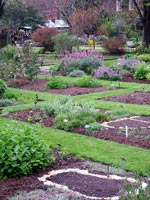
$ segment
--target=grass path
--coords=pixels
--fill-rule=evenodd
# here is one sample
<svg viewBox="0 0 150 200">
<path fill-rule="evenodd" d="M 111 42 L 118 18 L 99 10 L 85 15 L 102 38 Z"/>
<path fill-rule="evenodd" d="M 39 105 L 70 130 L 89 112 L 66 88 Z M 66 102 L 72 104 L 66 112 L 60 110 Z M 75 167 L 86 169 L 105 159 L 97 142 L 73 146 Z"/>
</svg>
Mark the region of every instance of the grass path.
<svg viewBox="0 0 150 200">
<path fill-rule="evenodd" d="M 120 167 L 121 167 L 121 159 L 123 156 L 126 160 L 126 162 L 125 169 L 131 171 L 146 175 L 150 173 L 150 150 L 139 148 L 113 142 L 98 139 L 73 133 L 70 133 L 63 131 L 51 128 L 49 128 L 39 125 L 31 125 L 33 126 L 35 131 L 40 137 L 43 140 L 51 147 L 54 148 L 58 148 L 58 144 L 62 144 L 62 150 L 67 153 L 69 154 L 73 154 L 79 157 L 84 158 L 89 158 L 94 161 L 97 161 L 103 163 L 108 163 L 113 166 Z M 10 125 L 14 122 L 10 119 L 2 118 L 0 118 L 0 126 L 2 126 L 2 124 L 9 123 Z M 24 122 L 20 122 L 16 124 L 17 128 L 21 129 L 25 123 Z"/>
</svg>

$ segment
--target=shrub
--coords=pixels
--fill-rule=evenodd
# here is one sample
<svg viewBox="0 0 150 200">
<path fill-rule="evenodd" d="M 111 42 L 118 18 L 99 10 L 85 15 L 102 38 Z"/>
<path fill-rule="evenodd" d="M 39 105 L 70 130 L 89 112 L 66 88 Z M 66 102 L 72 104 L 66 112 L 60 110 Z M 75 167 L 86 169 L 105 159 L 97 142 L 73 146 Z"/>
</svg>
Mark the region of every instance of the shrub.
<svg viewBox="0 0 150 200">
<path fill-rule="evenodd" d="M 138 59 L 145 62 L 150 62 L 150 54 L 140 54 L 142 55 L 138 55 L 137 58 Z"/>
<path fill-rule="evenodd" d="M 84 71 L 80 70 L 74 70 L 68 74 L 70 75 L 68 76 L 75 77 L 81 77 L 86 75 Z"/>
<path fill-rule="evenodd" d="M 20 63 L 20 56 L 16 48 L 16 47 L 9 45 L 4 48 L 0 50 L 0 78 L 7 80 L 8 78 L 13 77 L 11 78 L 15 77 L 16 69 L 19 67 Z"/>
<path fill-rule="evenodd" d="M 2 98 L 7 88 L 3 80 L 1 78 L 0 80 L 0 98 Z"/>
<path fill-rule="evenodd" d="M 44 28 L 40 28 L 33 32 L 32 36 L 31 36 L 33 41 L 37 42 L 43 46 L 45 52 L 46 51 L 54 51 L 54 41 L 52 40 L 52 36 L 53 37 L 60 32 L 55 28 L 50 28 L 46 27 Z"/>
<path fill-rule="evenodd" d="M 62 32 L 64 33 L 60 33 L 53 37 L 53 40 L 55 44 L 54 48 L 58 53 L 62 53 L 66 51 L 72 52 L 72 47 L 77 45 L 77 41 L 78 39 L 70 35 L 66 32 Z"/>
<path fill-rule="evenodd" d="M 120 71 L 116 71 L 112 69 L 109 67 L 102 66 L 96 71 L 95 72 L 94 77 L 99 79 L 114 80 L 121 80 L 122 78 L 123 73 Z"/>
<path fill-rule="evenodd" d="M 24 72 L 24 76 L 26 77 L 30 80 L 31 80 L 36 76 L 37 76 L 39 70 L 39 66 L 36 65 L 37 57 L 37 55 L 32 52 L 31 45 L 30 46 L 29 42 L 26 42 L 23 47 L 23 63 L 22 67 Z"/>
<path fill-rule="evenodd" d="M 139 80 L 147 80 L 147 77 L 149 77 L 150 69 L 150 65 L 145 64 L 147 63 L 142 63 L 136 70 L 134 74 L 134 77 Z"/>
<path fill-rule="evenodd" d="M 88 51 L 83 51 L 77 52 L 70 54 L 68 53 L 62 58 L 59 59 L 62 61 L 62 66 L 60 67 L 64 70 L 62 71 L 71 72 L 74 70 L 81 70 L 85 72 L 87 74 L 93 74 L 96 68 L 97 69 L 101 64 L 101 62 L 103 58 L 103 56 L 102 54 L 97 52 L 94 50 L 86 50 Z"/>
<path fill-rule="evenodd" d="M 128 57 L 130 58 L 125 59 L 127 58 L 118 59 L 118 61 L 117 65 L 122 67 L 123 69 L 129 71 L 127 72 L 134 73 L 136 69 L 136 68 L 141 62 L 139 60 L 132 58 Z"/>
<path fill-rule="evenodd" d="M 49 81 L 46 85 L 46 88 L 51 89 L 64 89 L 69 87 L 68 83 L 65 81 L 59 76 L 54 76 L 52 77 L 51 77 Z"/>
<path fill-rule="evenodd" d="M 97 110 L 95 109 L 93 104 L 85 103 L 76 104 L 73 99 L 72 99 L 69 97 L 64 97 L 66 98 L 62 98 L 56 99 L 43 105 L 43 109 L 46 114 L 55 116 L 54 123 L 55 128 L 58 128 L 63 130 L 70 131 L 76 128 L 92 123 L 96 121 L 104 121 L 108 119 L 108 115 L 101 113 Z"/>
<path fill-rule="evenodd" d="M 43 143 L 40 138 L 36 135 L 34 130 L 30 127 L 24 124 L 22 128 L 18 129 L 15 122 L 11 126 L 7 124 L 3 125 L 0 130 L 0 144 L 1 148 L 0 155 L 0 178 L 6 178 L 25 175 L 30 173 L 38 169 L 46 167 L 48 164 L 53 162 L 54 158 L 51 153 L 48 146 Z"/>
<path fill-rule="evenodd" d="M 103 129 L 104 127 L 100 124 L 96 122 L 94 123 L 90 123 L 92 124 L 85 125 L 86 132 L 89 134 L 94 134 Z"/>
<path fill-rule="evenodd" d="M 124 53 L 123 45 L 124 45 L 122 40 L 120 39 L 109 38 L 105 40 L 104 40 L 102 44 L 103 48 L 111 54 L 120 54 Z"/>
<path fill-rule="evenodd" d="M 79 79 L 75 82 L 75 86 L 80 87 L 95 87 L 99 86 L 99 82 L 94 78 L 90 76 L 83 76 L 83 77 Z"/>
</svg>

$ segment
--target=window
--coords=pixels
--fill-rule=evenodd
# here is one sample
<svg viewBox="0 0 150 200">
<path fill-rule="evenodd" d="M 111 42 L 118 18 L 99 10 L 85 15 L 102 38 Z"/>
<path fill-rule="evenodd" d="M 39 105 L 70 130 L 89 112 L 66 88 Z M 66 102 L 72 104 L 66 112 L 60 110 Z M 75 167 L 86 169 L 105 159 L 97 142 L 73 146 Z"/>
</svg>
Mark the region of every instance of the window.
<svg viewBox="0 0 150 200">
<path fill-rule="evenodd" d="M 134 4 L 132 0 L 129 0 L 129 10 L 134 10 Z"/>
<path fill-rule="evenodd" d="M 116 10 L 117 12 L 122 11 L 122 0 L 116 0 Z"/>
</svg>

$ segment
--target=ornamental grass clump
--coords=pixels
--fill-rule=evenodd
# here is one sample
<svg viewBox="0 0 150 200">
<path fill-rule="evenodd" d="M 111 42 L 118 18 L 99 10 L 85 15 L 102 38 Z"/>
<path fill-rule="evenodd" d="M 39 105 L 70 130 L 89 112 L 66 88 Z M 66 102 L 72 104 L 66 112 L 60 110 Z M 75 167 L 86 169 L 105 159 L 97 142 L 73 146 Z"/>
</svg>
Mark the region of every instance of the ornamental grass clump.
<svg viewBox="0 0 150 200">
<path fill-rule="evenodd" d="M 54 157 L 48 146 L 42 141 L 31 127 L 27 125 L 22 125 L 22 127 L 18 128 L 17 127 L 15 121 L 12 125 L 4 124 L 0 129 L 0 145 L 1 149 L 0 154 L 0 179 L 26 175 L 36 171 L 37 170 L 45 168 L 48 164 L 52 164 L 54 161 Z"/>
<path fill-rule="evenodd" d="M 103 66 L 102 66 L 98 68 L 99 69 L 95 71 L 94 77 L 98 79 L 104 79 L 113 81 L 117 80 L 121 80 L 122 78 L 123 72 L 114 70 L 109 67 Z"/>
</svg>

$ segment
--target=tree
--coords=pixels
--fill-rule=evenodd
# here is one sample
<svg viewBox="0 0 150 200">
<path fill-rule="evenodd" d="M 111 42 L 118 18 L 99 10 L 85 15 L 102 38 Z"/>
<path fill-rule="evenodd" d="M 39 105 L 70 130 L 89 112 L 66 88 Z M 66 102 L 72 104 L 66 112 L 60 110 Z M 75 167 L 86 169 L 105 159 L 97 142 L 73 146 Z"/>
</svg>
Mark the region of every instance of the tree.
<svg viewBox="0 0 150 200">
<path fill-rule="evenodd" d="M 133 2 L 136 8 L 139 15 L 141 21 L 143 25 L 143 44 L 146 45 L 144 46 L 148 48 L 150 43 L 150 0 L 142 0 L 140 5 L 137 0 L 133 0 Z"/>
<path fill-rule="evenodd" d="M 0 0 L 0 19 L 1 17 L 2 16 L 4 12 L 4 8 L 5 4 L 4 0 Z"/>
<path fill-rule="evenodd" d="M 22 26 L 27 25 L 25 26 L 30 26 L 34 27 L 45 22 L 43 18 L 44 17 L 38 16 L 38 14 L 36 8 L 32 7 L 34 6 L 29 6 L 26 2 L 26 0 L 12 0 L 14 1 L 7 0 L 5 4 L 5 12 L 3 16 L 3 22 L 12 28 L 19 28 L 17 27 Z"/>
</svg>

